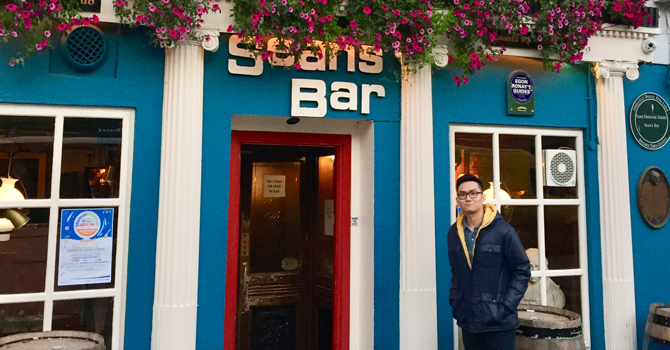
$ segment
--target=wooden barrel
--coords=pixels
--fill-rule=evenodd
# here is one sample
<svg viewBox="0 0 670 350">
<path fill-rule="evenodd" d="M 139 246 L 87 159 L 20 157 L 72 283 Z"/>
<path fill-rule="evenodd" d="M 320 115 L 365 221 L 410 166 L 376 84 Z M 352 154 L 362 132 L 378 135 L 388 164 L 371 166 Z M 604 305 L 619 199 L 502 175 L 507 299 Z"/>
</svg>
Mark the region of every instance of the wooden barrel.
<svg viewBox="0 0 670 350">
<path fill-rule="evenodd" d="M 663 303 L 652 303 L 650 306 L 645 329 L 645 334 L 643 346 L 643 350 L 670 349 L 670 307 L 666 307 Z"/>
<path fill-rule="evenodd" d="M 520 325 L 516 332 L 515 350 L 585 350 L 585 345 L 582 331 L 581 318 L 577 313 L 568 310 L 545 306 L 522 304 L 518 306 L 518 313 Z"/>
<path fill-rule="evenodd" d="M 104 338 L 100 335 L 95 333 L 76 331 L 50 331 L 48 332 L 20 333 L 0 338 L 0 350 L 105 350 Z"/>
</svg>

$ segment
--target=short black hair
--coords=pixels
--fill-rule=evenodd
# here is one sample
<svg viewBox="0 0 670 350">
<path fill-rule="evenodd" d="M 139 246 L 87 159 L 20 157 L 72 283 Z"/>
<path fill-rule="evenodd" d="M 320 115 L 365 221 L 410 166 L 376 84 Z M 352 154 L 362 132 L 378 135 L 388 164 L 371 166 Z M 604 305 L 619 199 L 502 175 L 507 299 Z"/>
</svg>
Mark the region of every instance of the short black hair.
<svg viewBox="0 0 670 350">
<path fill-rule="evenodd" d="M 483 191 L 483 185 L 480 179 L 476 176 L 468 173 L 469 174 L 464 174 L 464 175 L 457 179 L 456 185 L 456 189 L 457 191 L 460 186 L 460 185 L 466 182 L 476 182 L 479 186 L 481 191 L 482 189 Z"/>
</svg>

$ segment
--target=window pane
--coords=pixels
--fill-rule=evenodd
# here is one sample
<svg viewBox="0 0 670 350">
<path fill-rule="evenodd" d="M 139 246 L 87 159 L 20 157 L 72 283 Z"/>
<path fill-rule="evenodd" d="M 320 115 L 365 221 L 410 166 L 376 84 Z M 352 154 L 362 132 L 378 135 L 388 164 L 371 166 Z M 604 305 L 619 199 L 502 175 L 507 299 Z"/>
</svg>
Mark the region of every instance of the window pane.
<svg viewBox="0 0 670 350">
<path fill-rule="evenodd" d="M 84 331 L 100 334 L 104 337 L 106 348 L 111 349 L 113 309 L 114 298 L 108 298 L 85 299 L 71 300 L 64 300 L 54 301 L 53 309 L 52 330 L 61 330 Z"/>
<path fill-rule="evenodd" d="M 565 148 L 572 150 L 576 150 L 576 138 L 571 137 L 542 136 L 542 150 L 551 150 Z M 573 199 L 578 197 L 577 186 L 581 185 L 577 183 L 576 186 L 568 187 L 554 187 L 544 186 L 544 198 L 550 199 L 563 198 L 568 198 Z M 582 170 L 581 169 L 574 168 L 578 172 Z"/>
<path fill-rule="evenodd" d="M 335 199 L 334 182 L 334 156 L 322 156 L 318 158 L 318 174 L 319 196 L 319 213 L 317 223 L 320 233 L 317 238 L 319 249 L 319 272 L 331 275 L 333 271 L 334 237 L 335 224 L 334 197 Z"/>
<path fill-rule="evenodd" d="M 581 276 L 567 276 L 565 277 L 551 277 L 552 283 L 548 283 L 548 290 L 552 290 L 552 295 L 557 296 L 553 299 L 560 301 L 561 292 L 565 298 L 565 304 L 563 308 L 577 313 L 582 316 L 581 280 Z"/>
<path fill-rule="evenodd" d="M 16 212 L 30 220 L 25 226 L 11 230 L 8 241 L 0 241 L 0 294 L 36 293 L 45 291 L 45 284 L 48 235 L 49 208 L 31 208 L 30 210 L 26 209 Z M 11 229 L 12 223 L 3 217 L 0 221 L 0 227 L 6 225 Z M 0 214 L 6 210 L 0 209 Z"/>
<path fill-rule="evenodd" d="M 0 304 L 0 337 L 6 336 L 19 333 L 36 332 L 41 332 L 43 329 L 43 320 L 44 302 L 31 302 L 29 303 Z"/>
<path fill-rule="evenodd" d="M 118 198 L 120 169 L 122 120 L 118 119 L 83 118 L 66 118 L 64 122 L 63 153 L 62 161 L 60 198 Z"/>
<path fill-rule="evenodd" d="M 455 155 L 455 164 L 456 169 L 455 174 L 457 179 L 461 176 L 468 173 L 478 176 L 484 185 L 484 190 L 488 189 L 493 180 L 492 135 L 488 134 L 460 133 L 455 133 L 455 140 L 456 150 Z"/>
<path fill-rule="evenodd" d="M 56 269 L 57 273 L 54 282 L 55 291 L 114 288 L 117 245 L 118 208 L 89 208 L 83 209 L 63 208 L 60 210 L 57 243 Z"/>
<path fill-rule="evenodd" d="M 499 139 L 500 157 L 500 163 L 501 193 L 504 199 L 505 193 L 512 198 L 528 198 L 533 199 L 537 198 L 536 193 L 535 139 L 535 136 L 517 135 L 500 135 Z"/>
<path fill-rule="evenodd" d="M 545 206 L 545 235 L 546 257 L 549 269 L 566 269 L 579 268 L 579 234 L 578 211 L 578 206 Z"/>
<path fill-rule="evenodd" d="M 525 249 L 538 247 L 538 237 L 537 210 L 537 206 L 513 206 L 503 205 L 502 208 L 501 213 L 503 217 L 516 231 Z"/>
<path fill-rule="evenodd" d="M 50 197 L 50 193 L 53 152 L 54 118 L 40 117 L 17 117 L 1 116 L 0 121 L 0 176 L 18 179 L 15 188 L 21 192 L 26 199 L 42 199 Z"/>
</svg>

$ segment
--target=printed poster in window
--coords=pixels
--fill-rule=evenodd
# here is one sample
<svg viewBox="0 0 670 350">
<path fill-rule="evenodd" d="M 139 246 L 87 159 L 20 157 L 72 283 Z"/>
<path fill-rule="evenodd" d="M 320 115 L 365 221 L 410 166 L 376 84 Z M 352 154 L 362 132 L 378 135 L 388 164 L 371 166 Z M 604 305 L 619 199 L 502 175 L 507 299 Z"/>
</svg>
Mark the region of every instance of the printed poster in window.
<svg viewBox="0 0 670 350">
<path fill-rule="evenodd" d="M 61 213 L 60 244 L 57 281 L 59 286 L 109 283 L 113 280 L 111 279 L 113 248 L 113 230 L 114 208 L 97 208 L 95 209 L 63 209 Z"/>
</svg>

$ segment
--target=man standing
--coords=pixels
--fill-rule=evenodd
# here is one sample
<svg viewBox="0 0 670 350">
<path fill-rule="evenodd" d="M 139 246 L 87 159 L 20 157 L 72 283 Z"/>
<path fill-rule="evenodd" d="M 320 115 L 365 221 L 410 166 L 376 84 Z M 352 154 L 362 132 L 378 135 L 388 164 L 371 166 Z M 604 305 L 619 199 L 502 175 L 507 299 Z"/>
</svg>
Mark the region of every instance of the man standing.
<svg viewBox="0 0 670 350">
<path fill-rule="evenodd" d="M 482 183 L 475 175 L 467 174 L 457 179 L 457 203 L 462 212 L 448 231 L 448 252 L 452 275 L 449 302 L 452 307 L 453 315 L 462 331 L 465 350 L 514 350 L 515 330 L 519 325 L 517 313 L 517 307 L 525 292 L 530 278 L 530 264 L 516 231 L 500 216 L 493 204 L 486 203 Z"/>
</svg>

